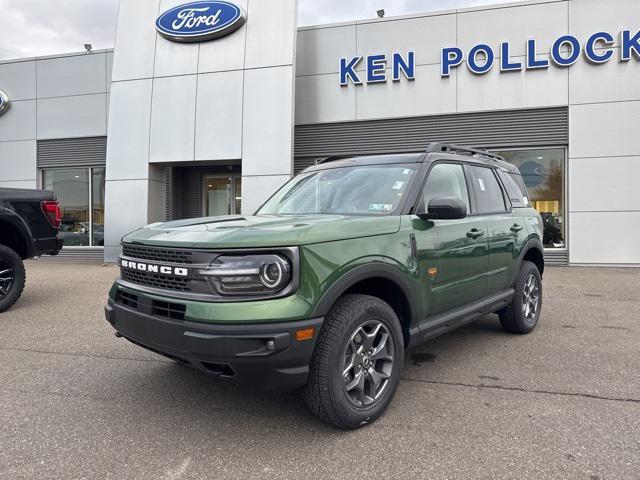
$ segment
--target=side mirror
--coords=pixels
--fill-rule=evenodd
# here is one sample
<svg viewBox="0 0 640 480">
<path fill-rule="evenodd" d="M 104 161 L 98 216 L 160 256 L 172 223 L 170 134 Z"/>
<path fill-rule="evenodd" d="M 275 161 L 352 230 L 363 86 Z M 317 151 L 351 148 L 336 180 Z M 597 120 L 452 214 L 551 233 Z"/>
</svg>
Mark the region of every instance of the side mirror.
<svg viewBox="0 0 640 480">
<path fill-rule="evenodd" d="M 426 220 L 453 220 L 466 218 L 467 214 L 467 206 L 462 200 L 452 197 L 435 197 L 429 203 L 428 208 L 426 213 L 417 213 L 417 216 Z"/>
</svg>

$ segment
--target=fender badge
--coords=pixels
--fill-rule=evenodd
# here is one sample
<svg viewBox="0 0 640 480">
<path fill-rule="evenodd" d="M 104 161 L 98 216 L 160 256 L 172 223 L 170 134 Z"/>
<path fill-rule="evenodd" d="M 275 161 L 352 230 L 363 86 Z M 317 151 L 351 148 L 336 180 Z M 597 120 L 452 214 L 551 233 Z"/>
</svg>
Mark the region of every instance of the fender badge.
<svg viewBox="0 0 640 480">
<path fill-rule="evenodd" d="M 432 267 L 428 269 L 428 275 L 431 280 L 434 280 L 436 277 L 438 272 L 438 268 Z"/>
</svg>

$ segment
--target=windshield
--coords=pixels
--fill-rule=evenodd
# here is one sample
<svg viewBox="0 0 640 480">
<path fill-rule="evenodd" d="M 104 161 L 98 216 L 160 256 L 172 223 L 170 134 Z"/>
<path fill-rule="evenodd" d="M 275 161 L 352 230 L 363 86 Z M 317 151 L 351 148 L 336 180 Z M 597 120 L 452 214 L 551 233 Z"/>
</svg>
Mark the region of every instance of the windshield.
<svg viewBox="0 0 640 480">
<path fill-rule="evenodd" d="M 295 177 L 280 190 L 259 210 L 258 215 L 338 214 L 349 215 L 389 215 L 396 211 L 418 167 L 414 164 L 408 165 L 388 165 L 380 165 L 345 167 L 304 173 Z"/>
</svg>

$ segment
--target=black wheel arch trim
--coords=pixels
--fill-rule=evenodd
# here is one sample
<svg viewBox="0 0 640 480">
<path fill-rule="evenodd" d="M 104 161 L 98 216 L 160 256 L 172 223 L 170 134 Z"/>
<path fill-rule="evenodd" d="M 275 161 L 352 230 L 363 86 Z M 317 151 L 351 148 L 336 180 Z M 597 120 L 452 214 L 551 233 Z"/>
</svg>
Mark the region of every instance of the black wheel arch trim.
<svg viewBox="0 0 640 480">
<path fill-rule="evenodd" d="M 27 256 L 26 258 L 31 258 L 34 254 L 34 240 L 29 228 L 20 216 L 8 210 L 2 209 L 5 211 L 0 211 L 0 223 L 5 222 L 15 228 L 21 237 L 20 239 L 23 243 Z"/>
<path fill-rule="evenodd" d="M 373 261 L 373 262 L 353 268 L 347 272 L 330 286 L 320 299 L 312 313 L 312 317 L 322 317 L 326 315 L 337 300 L 350 288 L 360 282 L 372 278 L 382 278 L 392 282 L 398 286 L 406 297 L 409 309 L 409 314 L 408 324 L 402 327 L 406 328 L 407 332 L 417 325 L 417 318 L 419 310 L 418 305 L 418 298 L 414 288 L 407 278 L 407 274 L 400 271 L 399 268 L 380 261 Z"/>
<path fill-rule="evenodd" d="M 521 264 L 524 258 L 529 251 L 534 250 L 538 250 L 542 256 L 543 262 L 543 268 L 540 273 L 542 276 L 544 269 L 544 248 L 542 243 L 539 238 L 533 237 L 528 240 L 521 252 L 519 260 Z M 515 276 L 514 279 L 515 281 Z"/>
</svg>

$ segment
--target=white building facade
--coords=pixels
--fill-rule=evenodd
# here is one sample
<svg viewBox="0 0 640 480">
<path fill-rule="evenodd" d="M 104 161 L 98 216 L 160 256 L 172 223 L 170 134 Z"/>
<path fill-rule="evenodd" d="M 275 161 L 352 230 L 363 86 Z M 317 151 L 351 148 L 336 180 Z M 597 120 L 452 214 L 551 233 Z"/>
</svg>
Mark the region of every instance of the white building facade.
<svg viewBox="0 0 640 480">
<path fill-rule="evenodd" d="M 535 206 L 544 218 L 547 261 L 560 264 L 639 265 L 640 199 L 635 190 L 640 178 L 640 136 L 636 132 L 640 115 L 640 3 L 635 0 L 549 0 L 296 28 L 296 0 L 234 0 L 227 2 L 243 14 L 225 36 L 185 43 L 158 32 L 155 21 L 166 12 L 185 10 L 185 0 L 121 0 L 115 51 L 0 62 L 0 88 L 10 105 L 0 117 L 0 187 L 47 188 L 56 191 L 63 205 L 64 254 L 116 259 L 121 235 L 144 224 L 173 219 L 225 214 L 250 214 L 293 174 L 323 157 L 421 151 L 431 141 L 458 143 L 495 150 L 520 167 Z"/>
</svg>

